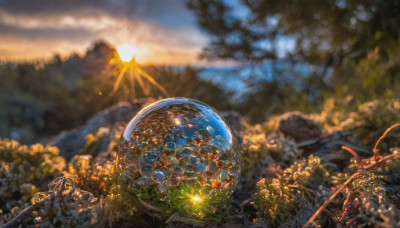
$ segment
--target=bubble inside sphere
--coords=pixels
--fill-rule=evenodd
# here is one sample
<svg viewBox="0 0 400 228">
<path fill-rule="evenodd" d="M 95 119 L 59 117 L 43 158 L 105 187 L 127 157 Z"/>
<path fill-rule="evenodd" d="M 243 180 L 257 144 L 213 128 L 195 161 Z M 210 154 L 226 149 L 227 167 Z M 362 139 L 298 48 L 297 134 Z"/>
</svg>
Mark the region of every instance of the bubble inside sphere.
<svg viewBox="0 0 400 228">
<path fill-rule="evenodd" d="M 188 194 L 193 194 L 192 201 L 199 201 L 201 193 L 206 199 L 216 194 L 223 193 L 229 195 L 233 192 L 239 177 L 241 166 L 240 146 L 232 130 L 218 112 L 210 106 L 195 100 L 183 98 L 172 98 L 159 101 L 148 106 L 140 111 L 129 123 L 123 133 L 118 154 L 117 163 L 120 170 L 123 182 L 133 188 L 148 187 L 153 187 L 158 195 L 166 195 L 178 188 L 188 189 Z"/>
</svg>

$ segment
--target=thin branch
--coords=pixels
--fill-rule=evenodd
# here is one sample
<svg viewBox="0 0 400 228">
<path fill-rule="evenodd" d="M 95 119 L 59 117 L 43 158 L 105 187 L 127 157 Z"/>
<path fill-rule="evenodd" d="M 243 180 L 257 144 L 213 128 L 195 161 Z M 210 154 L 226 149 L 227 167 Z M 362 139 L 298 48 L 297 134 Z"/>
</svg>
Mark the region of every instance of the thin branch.
<svg viewBox="0 0 400 228">
<path fill-rule="evenodd" d="M 356 152 L 352 149 L 346 146 L 342 146 L 342 150 L 343 149 L 347 151 L 352 154 L 355 159 L 356 159 L 358 164 L 361 164 L 361 160 Z"/>
<path fill-rule="evenodd" d="M 315 219 L 326 206 L 343 190 L 349 183 L 361 173 L 361 171 L 357 171 L 359 172 L 354 173 L 340 188 L 336 190 L 330 198 L 326 201 L 324 203 L 313 215 L 307 222 L 303 227 L 304 228 L 315 220 Z M 382 164 L 396 156 L 398 154 L 391 154 L 384 157 L 375 163 L 373 163 L 363 167 L 362 170 L 367 170 L 372 169 Z"/>
<path fill-rule="evenodd" d="M 68 182 L 72 183 L 70 187 L 68 187 L 69 191 L 68 195 L 72 194 L 76 190 L 75 183 L 72 178 L 68 177 L 59 177 L 55 179 L 48 185 L 48 186 L 51 193 L 40 201 L 28 207 L 23 210 L 15 217 L 2 227 L 3 228 L 13 228 L 20 227 L 21 224 L 20 224 L 23 219 L 34 211 L 37 210 L 47 202 L 53 200 L 54 197 L 61 195 L 63 191 L 67 189 L 66 184 Z"/>
<path fill-rule="evenodd" d="M 323 204 L 311 217 L 303 226 L 303 228 L 307 227 L 309 225 L 314 222 L 315 219 L 326 207 L 347 185 L 354 179 L 359 176 L 362 171 L 372 169 L 382 164 L 396 156 L 398 154 L 391 154 L 386 156 L 379 160 L 377 160 L 379 155 L 379 151 L 378 151 L 377 147 L 382 139 L 386 137 L 386 136 L 390 131 L 396 127 L 400 126 L 400 123 L 393 125 L 387 129 L 384 133 L 378 140 L 373 150 L 375 163 L 372 163 L 365 166 L 360 166 L 358 171 L 348 178 L 344 184 L 332 194 L 332 196 L 326 201 Z M 355 151 L 349 148 L 344 146 L 343 149 L 345 149 L 354 155 L 355 153 L 357 159 L 358 155 L 355 152 Z"/>
<path fill-rule="evenodd" d="M 375 155 L 375 160 L 377 160 L 377 158 L 379 155 L 379 149 L 377 149 L 378 146 L 382 139 L 385 138 L 390 131 L 399 126 L 400 126 L 400 123 L 396 123 L 398 124 L 395 124 L 388 128 L 377 141 L 373 150 L 373 151 Z"/>
<path fill-rule="evenodd" d="M 172 214 L 169 219 L 165 222 L 167 224 L 173 222 L 182 222 L 186 224 L 196 225 L 197 226 L 201 225 L 205 225 L 205 222 L 203 221 L 190 218 L 181 217 L 177 211 L 176 213 Z"/>
<path fill-rule="evenodd" d="M 2 228 L 15 228 L 20 226 L 22 224 L 20 224 L 23 219 L 34 211 L 44 205 L 44 204 L 47 200 L 51 200 L 54 196 L 56 194 L 51 194 L 50 196 L 43 199 L 37 203 L 30 206 L 21 211 L 19 214 L 3 226 Z"/>
<path fill-rule="evenodd" d="M 388 155 L 384 157 L 375 163 L 373 163 L 363 167 L 363 169 L 367 170 L 370 169 L 375 168 L 375 167 L 384 163 L 388 160 L 391 159 L 397 155 L 398 154 L 392 154 Z"/>
<path fill-rule="evenodd" d="M 315 220 L 315 219 L 325 208 L 344 188 L 355 178 L 362 172 L 360 171 L 359 171 L 355 173 L 340 187 L 340 188 L 336 190 L 332 196 L 326 201 L 324 203 L 313 215 L 307 222 L 303 227 L 304 228 Z"/>
<path fill-rule="evenodd" d="M 348 212 L 348 208 L 347 206 L 350 201 L 351 194 L 349 189 L 347 187 L 346 191 L 347 195 L 343 204 L 343 208 L 342 206 L 343 210 L 342 208 L 343 212 L 342 211 L 341 216 L 338 220 L 338 222 L 341 222 L 345 217 L 345 216 Z"/>
</svg>

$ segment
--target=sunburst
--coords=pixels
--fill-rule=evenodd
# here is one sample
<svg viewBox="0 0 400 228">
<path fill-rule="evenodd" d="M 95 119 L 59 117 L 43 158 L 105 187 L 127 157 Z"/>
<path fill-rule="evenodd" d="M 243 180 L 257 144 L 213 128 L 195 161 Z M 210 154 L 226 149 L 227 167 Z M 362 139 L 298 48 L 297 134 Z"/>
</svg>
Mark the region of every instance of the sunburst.
<svg viewBox="0 0 400 228">
<path fill-rule="evenodd" d="M 110 62 L 114 67 L 118 75 L 115 81 L 113 89 L 110 95 L 114 95 L 120 86 L 122 81 L 124 77 L 130 81 L 131 87 L 131 92 L 135 95 L 135 82 L 136 80 L 145 95 L 148 96 L 151 90 L 151 86 L 156 86 L 165 96 L 169 96 L 168 95 L 167 91 L 158 83 L 154 79 L 154 78 L 143 70 L 139 63 L 136 62 L 134 56 L 134 49 L 131 45 L 123 44 L 117 48 L 118 56 L 115 56 Z"/>
</svg>

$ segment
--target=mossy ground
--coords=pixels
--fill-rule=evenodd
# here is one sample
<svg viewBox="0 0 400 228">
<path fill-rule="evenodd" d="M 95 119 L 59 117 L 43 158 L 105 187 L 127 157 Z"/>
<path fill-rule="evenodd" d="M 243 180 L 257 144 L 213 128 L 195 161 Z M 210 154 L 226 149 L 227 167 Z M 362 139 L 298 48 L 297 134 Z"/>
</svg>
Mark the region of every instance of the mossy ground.
<svg viewBox="0 0 400 228">
<path fill-rule="evenodd" d="M 52 200 L 50 205 L 58 209 L 50 213 L 49 208 L 41 208 L 43 223 L 49 225 L 100 224 L 87 220 L 94 212 L 104 226 L 175 226 L 183 223 L 190 226 L 231 227 L 233 223 L 238 226 L 248 226 L 252 224 L 271 227 L 302 227 L 324 202 L 355 173 L 360 172 L 340 192 L 311 223 L 325 227 L 344 226 L 362 226 L 395 227 L 400 225 L 400 181 L 399 130 L 395 129 L 380 143 L 380 156 L 374 160 L 372 145 L 386 129 L 395 122 L 399 122 L 400 105 L 397 100 L 387 102 L 375 101 L 360 105 L 349 112 L 337 108 L 343 101 L 328 102 L 324 110 L 320 114 L 300 115 L 313 121 L 322 128 L 323 139 L 335 140 L 335 138 L 324 137 L 336 132 L 348 131 L 358 137 L 359 141 L 337 141 L 338 146 L 324 154 L 316 151 L 332 141 L 316 140 L 317 146 L 299 147 L 305 142 L 296 142 L 292 136 L 279 133 L 279 122 L 292 114 L 273 117 L 263 124 L 253 125 L 247 124 L 243 121 L 245 128 L 239 134 L 242 139 L 243 170 L 236 190 L 230 199 L 226 194 L 209 195 L 195 186 L 180 185 L 172 189 L 165 195 L 157 193 L 156 186 L 144 187 L 126 186 L 118 181 L 113 165 L 118 138 L 108 145 L 108 151 L 96 152 L 96 145 L 101 142 L 103 129 L 88 136 L 86 147 L 82 148 L 73 159 L 67 162 L 59 156 L 57 148 L 38 145 L 27 147 L 14 141 L 0 140 L 0 226 L 12 220 L 21 210 L 32 205 L 31 198 L 36 192 L 52 192 L 47 190 L 47 184 L 59 176 L 71 177 L 83 196 L 88 192 L 98 201 L 88 201 L 95 204 L 68 204 L 80 198 L 69 198 L 68 194 L 55 199 L 67 199 L 67 201 Z M 343 151 L 340 147 L 345 143 L 350 148 L 360 142 L 371 151 L 360 155 L 357 159 L 348 152 L 344 160 L 336 155 Z M 392 157 L 378 166 L 373 164 L 386 156 Z M 55 214 L 58 210 L 63 215 L 62 219 Z M 362 169 L 370 165 L 374 166 L 370 169 Z M 202 203 L 194 203 L 194 197 Z M 60 219 L 54 221 L 54 216 Z"/>
</svg>

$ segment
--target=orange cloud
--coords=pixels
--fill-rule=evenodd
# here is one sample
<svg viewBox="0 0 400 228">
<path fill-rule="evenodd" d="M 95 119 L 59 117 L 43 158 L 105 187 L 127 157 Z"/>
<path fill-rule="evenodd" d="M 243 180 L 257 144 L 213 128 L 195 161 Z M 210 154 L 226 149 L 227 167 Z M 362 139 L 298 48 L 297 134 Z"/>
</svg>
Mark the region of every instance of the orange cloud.
<svg viewBox="0 0 400 228">
<path fill-rule="evenodd" d="M 65 11 L 61 8 L 56 12 L 51 13 L 39 12 L 31 12 L 19 5 L 7 8 L 0 3 L 0 55 L 3 60 L 25 60 L 50 59 L 55 52 L 64 56 L 75 52 L 79 53 L 85 50 L 94 40 L 103 39 L 116 46 L 126 43 L 134 47 L 136 60 L 144 64 L 194 64 L 199 63 L 197 56 L 205 42 L 205 37 L 198 30 L 192 18 L 175 19 L 173 15 L 190 17 L 186 12 L 156 12 L 148 11 L 154 18 L 147 15 L 145 10 L 136 15 L 132 16 L 125 9 L 124 13 L 118 14 L 118 10 L 91 6 Z M 182 4 L 168 9 L 178 11 L 187 11 Z M 130 7 L 140 7 L 140 3 Z M 109 0 L 103 0 L 107 5 Z M 182 24 L 179 20 L 185 20 Z"/>
</svg>

